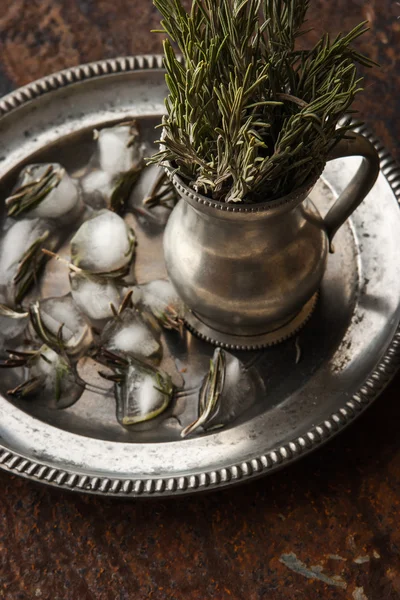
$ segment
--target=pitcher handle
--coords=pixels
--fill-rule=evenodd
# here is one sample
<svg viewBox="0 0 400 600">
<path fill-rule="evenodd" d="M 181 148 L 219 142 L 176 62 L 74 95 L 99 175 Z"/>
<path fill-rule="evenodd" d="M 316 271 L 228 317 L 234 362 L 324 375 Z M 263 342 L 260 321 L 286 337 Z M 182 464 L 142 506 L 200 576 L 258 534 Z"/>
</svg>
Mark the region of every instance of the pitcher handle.
<svg viewBox="0 0 400 600">
<path fill-rule="evenodd" d="M 351 132 L 351 139 L 342 139 L 333 149 L 328 157 L 328 161 L 339 158 L 351 156 L 362 156 L 363 160 L 356 174 L 346 188 L 339 197 L 324 219 L 329 240 L 330 252 L 333 252 L 332 245 L 332 241 L 337 231 L 351 215 L 365 198 L 376 182 L 380 169 L 380 161 L 379 156 L 374 146 L 367 138 L 360 134 Z"/>
</svg>

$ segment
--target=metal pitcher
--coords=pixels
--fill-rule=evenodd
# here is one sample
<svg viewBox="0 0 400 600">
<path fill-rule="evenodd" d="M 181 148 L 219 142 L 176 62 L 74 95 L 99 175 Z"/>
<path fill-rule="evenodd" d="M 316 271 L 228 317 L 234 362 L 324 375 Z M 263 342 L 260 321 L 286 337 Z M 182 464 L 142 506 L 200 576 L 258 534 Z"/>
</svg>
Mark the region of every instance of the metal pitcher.
<svg viewBox="0 0 400 600">
<path fill-rule="evenodd" d="M 324 219 L 308 197 L 319 177 L 314 178 L 287 196 L 268 202 L 250 205 L 221 203 L 196 193 L 185 184 L 169 164 L 166 169 L 181 198 L 171 215 L 165 232 L 164 249 L 167 272 L 177 292 L 188 308 L 186 319 L 189 326 L 202 337 L 213 343 L 229 348 L 252 349 L 265 346 L 287 337 L 300 328 L 310 315 L 326 268 L 328 255 L 334 235 L 371 190 L 379 173 L 379 157 L 373 145 L 362 135 L 353 133 L 351 139 L 344 139 L 336 145 L 328 160 L 357 155 L 364 158 L 357 173 Z"/>
</svg>

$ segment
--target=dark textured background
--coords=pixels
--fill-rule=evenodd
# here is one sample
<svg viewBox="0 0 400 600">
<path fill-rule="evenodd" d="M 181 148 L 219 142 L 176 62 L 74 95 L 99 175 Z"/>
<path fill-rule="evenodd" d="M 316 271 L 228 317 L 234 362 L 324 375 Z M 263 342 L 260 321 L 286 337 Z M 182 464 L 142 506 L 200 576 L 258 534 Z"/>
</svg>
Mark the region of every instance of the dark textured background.
<svg viewBox="0 0 400 600">
<path fill-rule="evenodd" d="M 347 431 L 318 452 L 290 468 L 271 477 L 231 491 L 183 500 L 140 502 L 110 501 L 52 490 L 0 473 L 0 599 L 85 600 L 179 599 L 192 600 L 288 600 L 393 600 L 400 599 L 400 406 L 397 379 L 378 402 Z M 0 94 L 54 71 L 83 62 L 129 54 L 160 51 L 160 38 L 148 32 L 157 25 L 157 14 L 149 0 L 0 0 Z M 327 29 L 333 33 L 349 29 L 363 19 L 369 19 L 372 33 L 361 42 L 362 49 L 380 63 L 382 69 L 367 73 L 365 96 L 357 101 L 365 120 L 370 123 L 396 158 L 400 160 L 399 75 L 400 5 L 393 0 L 311 0 L 310 22 L 317 30 L 308 36 L 310 42 Z M 295 556 L 303 565 L 298 573 L 293 571 Z"/>
</svg>

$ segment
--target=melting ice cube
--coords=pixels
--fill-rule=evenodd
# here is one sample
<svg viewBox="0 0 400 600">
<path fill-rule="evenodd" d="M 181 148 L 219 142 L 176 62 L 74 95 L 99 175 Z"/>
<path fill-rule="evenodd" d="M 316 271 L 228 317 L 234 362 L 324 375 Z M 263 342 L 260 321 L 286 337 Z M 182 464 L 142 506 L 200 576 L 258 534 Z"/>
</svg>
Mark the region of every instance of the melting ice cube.
<svg viewBox="0 0 400 600">
<path fill-rule="evenodd" d="M 87 320 L 83 313 L 79 310 L 73 299 L 71 294 L 61 297 L 43 299 L 31 305 L 31 322 L 34 323 L 35 329 L 41 338 L 57 339 L 60 329 L 62 342 L 68 355 L 75 356 L 83 355 L 93 342 L 93 337 L 91 329 Z"/>
<path fill-rule="evenodd" d="M 92 273 L 102 273 L 109 274 L 129 267 L 135 250 L 135 238 L 133 232 L 126 224 L 123 219 L 113 212 L 104 210 L 83 224 L 73 238 L 71 242 L 71 258 L 74 265 Z"/>
<path fill-rule="evenodd" d="M 144 310 L 150 312 L 154 315 L 161 325 L 168 329 L 180 329 L 184 313 L 184 304 L 180 299 L 171 283 L 166 280 L 155 280 L 143 285 L 132 287 L 132 303 L 140 310 Z"/>
<path fill-rule="evenodd" d="M 206 431 L 223 427 L 231 423 L 252 406 L 256 396 L 256 383 L 250 371 L 248 371 L 239 359 L 221 348 L 217 348 L 212 359 L 209 372 L 204 380 L 199 393 L 198 419 L 183 430 L 180 436 L 185 437 L 201 427 Z"/>
<path fill-rule="evenodd" d="M 68 407 L 75 403 L 81 396 L 85 389 L 83 385 L 77 382 L 75 374 L 73 370 L 63 357 L 60 356 L 50 348 L 43 346 L 37 356 L 29 367 L 30 377 L 38 380 L 39 384 L 36 389 L 37 394 L 40 390 L 40 399 L 53 408 L 63 409 Z"/>
<path fill-rule="evenodd" d="M 72 179 L 61 165 L 55 164 L 35 164 L 26 166 L 21 173 L 12 194 L 6 201 L 9 216 L 18 216 L 23 214 L 30 218 L 57 219 L 58 223 L 67 224 L 74 222 L 82 210 L 83 205 L 80 196 L 78 182 Z"/>
<path fill-rule="evenodd" d="M 92 278 L 86 274 L 72 273 L 70 275 L 71 291 L 73 299 L 78 307 L 93 323 L 97 325 L 99 321 L 103 321 L 112 317 L 113 313 L 111 306 L 118 307 L 121 299 L 121 292 L 112 280 Z"/>
<path fill-rule="evenodd" d="M 127 426 L 151 420 L 161 414 L 168 406 L 171 400 L 173 393 L 173 388 L 170 377 L 166 373 L 134 364 L 131 364 L 126 370 L 120 384 L 116 384 L 117 417 L 122 425 Z"/>
<path fill-rule="evenodd" d="M 157 365 L 161 361 L 162 355 L 162 348 L 159 341 L 160 331 L 151 319 L 147 318 L 136 311 L 128 308 L 119 315 L 115 317 L 108 323 L 103 332 L 101 337 L 102 345 L 112 352 L 129 356 L 143 361 L 150 361 Z"/>
</svg>

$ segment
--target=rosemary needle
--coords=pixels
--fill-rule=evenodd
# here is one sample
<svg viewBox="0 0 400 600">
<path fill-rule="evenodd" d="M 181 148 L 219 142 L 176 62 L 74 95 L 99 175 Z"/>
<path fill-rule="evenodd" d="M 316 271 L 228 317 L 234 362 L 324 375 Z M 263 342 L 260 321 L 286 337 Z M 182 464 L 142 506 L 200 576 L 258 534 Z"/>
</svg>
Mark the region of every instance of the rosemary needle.
<svg viewBox="0 0 400 600">
<path fill-rule="evenodd" d="M 361 80 L 357 74 L 357 64 L 370 67 L 375 63 L 355 50 L 352 43 L 368 30 L 363 22 L 349 33 L 332 39 L 326 34 L 310 50 L 298 50 L 296 42 L 302 32 L 310 0 L 193 0 L 190 12 L 186 13 L 181 0 L 152 0 L 162 15 L 162 32 L 168 36 L 164 43 L 164 61 L 169 92 L 163 126 L 162 150 L 148 161 L 159 165 L 169 161 L 180 176 L 198 192 L 219 201 L 230 202 L 252 202 L 265 201 L 286 195 L 322 171 L 332 147 L 346 135 L 350 124 L 339 124 L 361 89 Z M 175 53 L 173 42 L 177 45 L 184 60 Z"/>
</svg>

